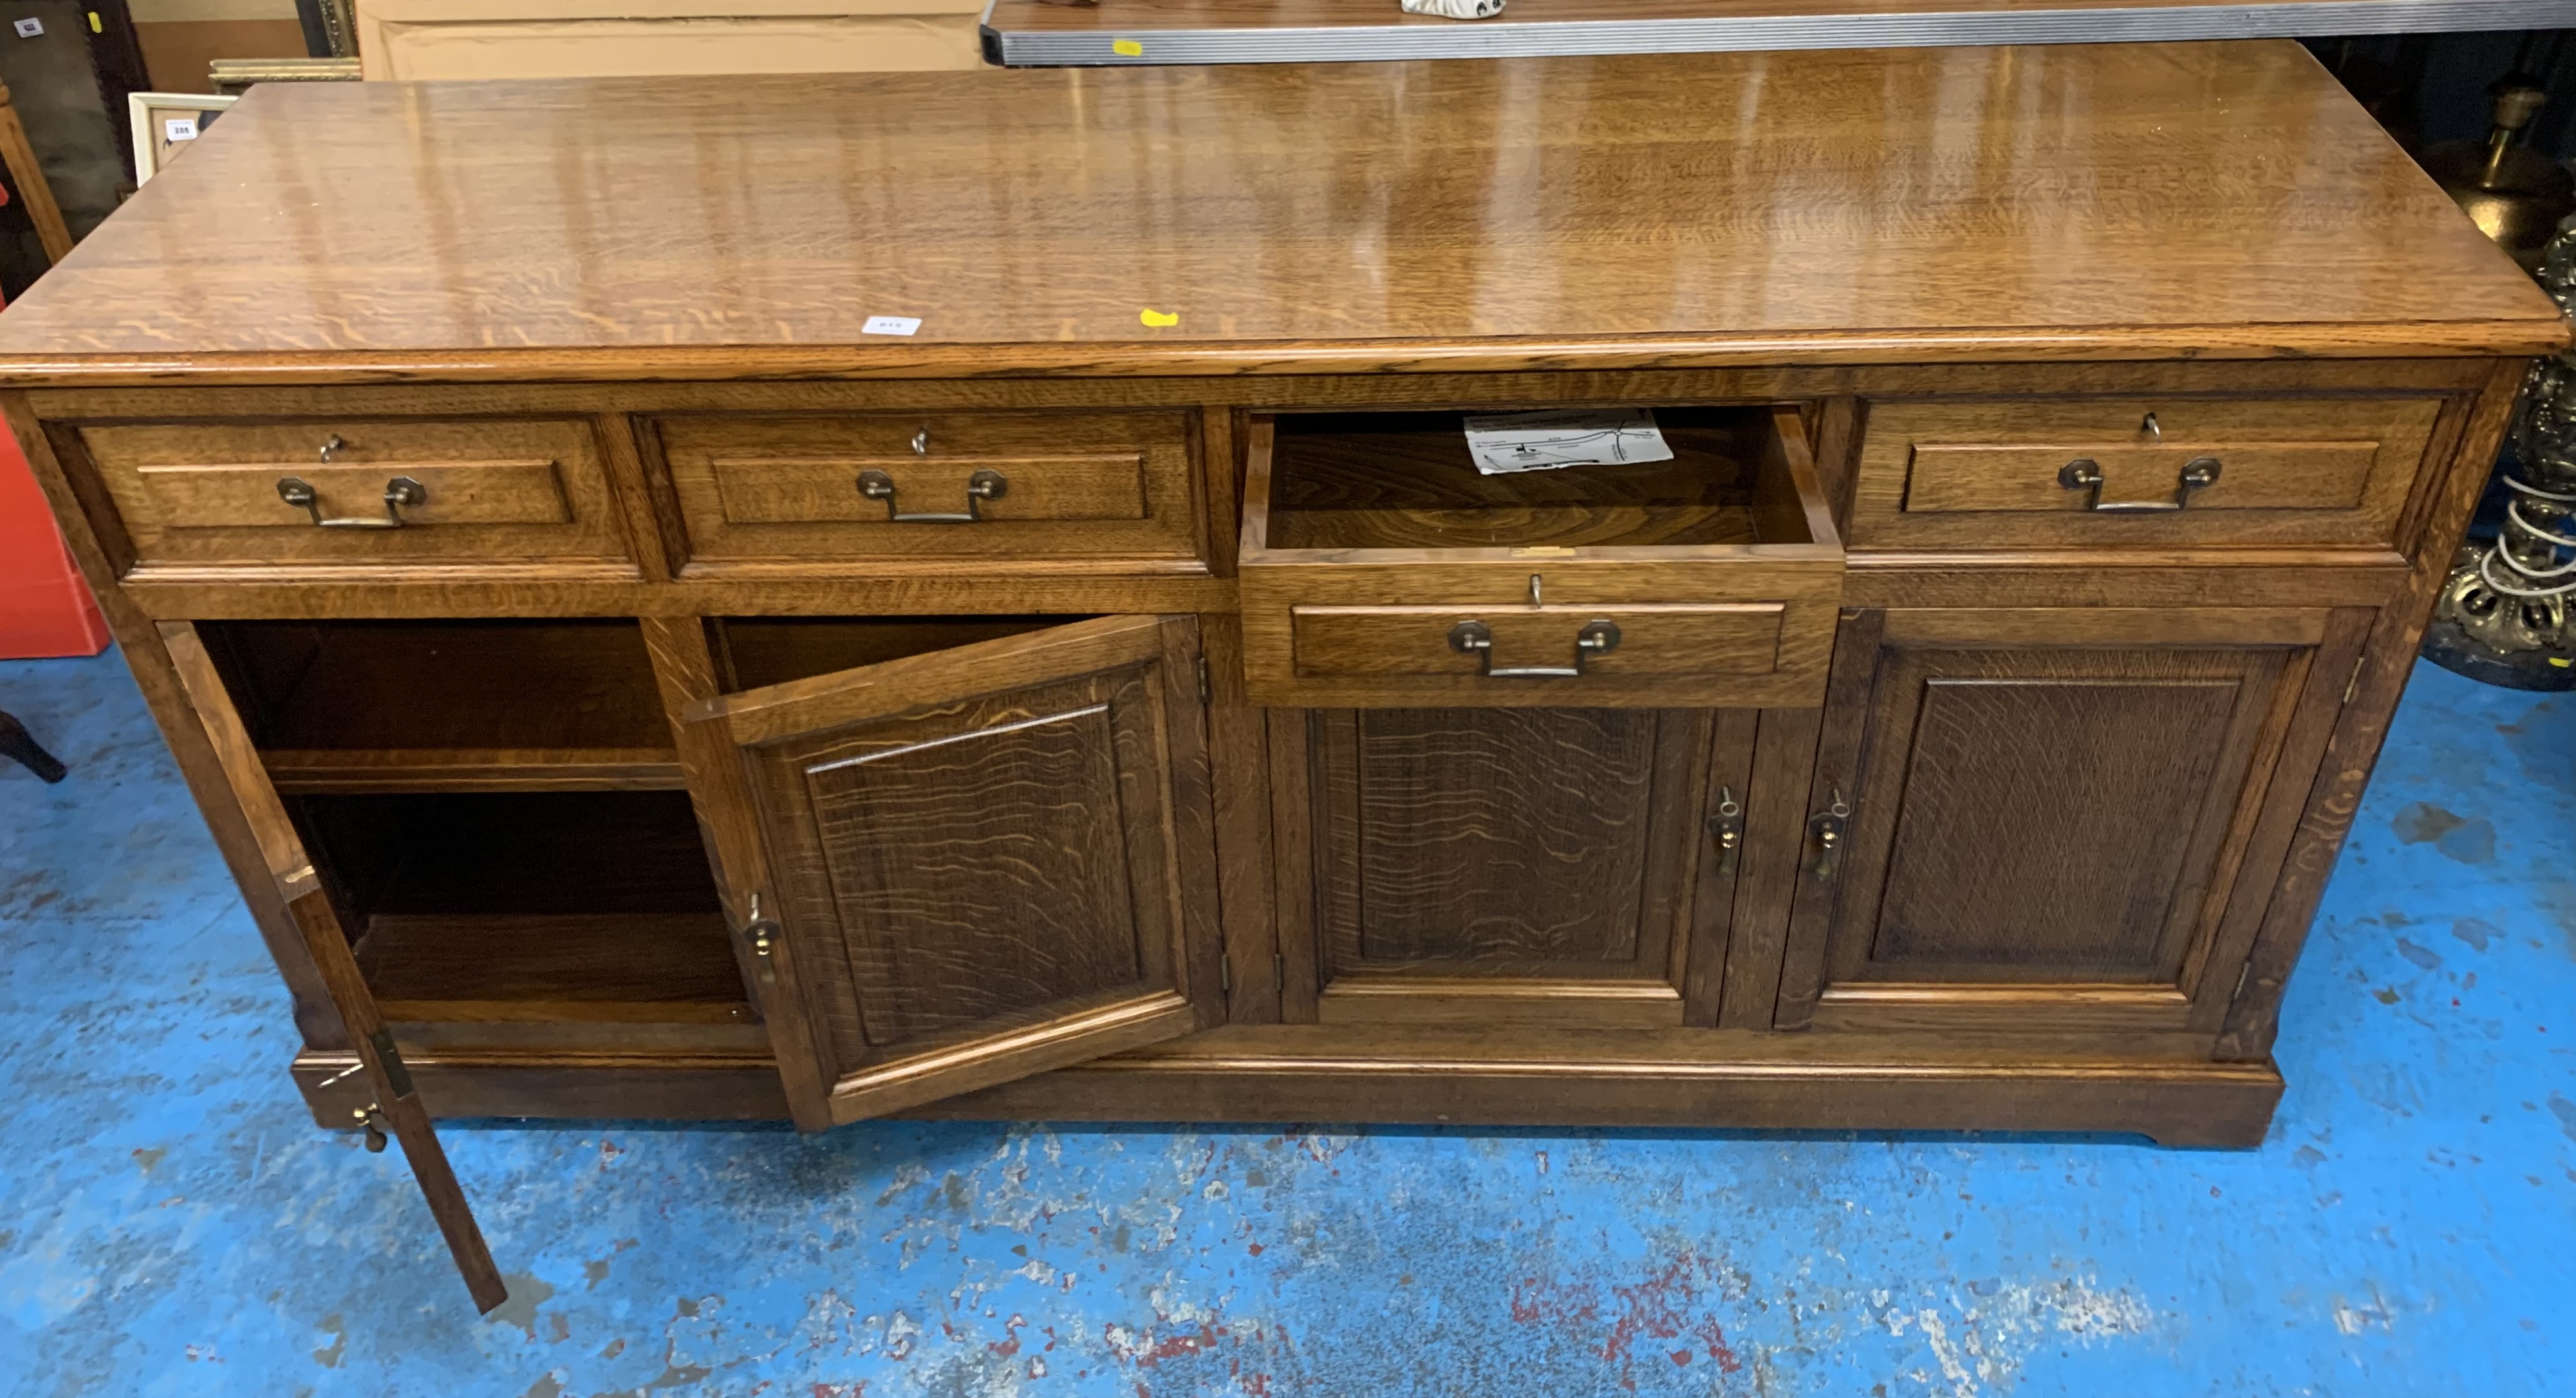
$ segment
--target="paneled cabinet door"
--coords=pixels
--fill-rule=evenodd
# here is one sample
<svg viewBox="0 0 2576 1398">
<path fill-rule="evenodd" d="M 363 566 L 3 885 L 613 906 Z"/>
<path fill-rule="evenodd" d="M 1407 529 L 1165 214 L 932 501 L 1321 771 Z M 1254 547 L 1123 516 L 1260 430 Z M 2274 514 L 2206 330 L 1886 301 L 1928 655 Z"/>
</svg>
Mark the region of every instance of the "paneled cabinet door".
<svg viewBox="0 0 2576 1398">
<path fill-rule="evenodd" d="M 2372 614 L 2369 610 L 2178 610 L 2072 609 L 1854 612 L 1841 628 L 1777 1015 L 1781 1027 L 2214 1033 L 2221 1022 L 2325 747 Z"/>
<path fill-rule="evenodd" d="M 172 622 L 158 628 L 166 653 L 256 843 L 263 862 L 343 1024 L 374 1098 L 364 1120 L 372 1148 L 381 1148 L 387 1132 L 397 1141 L 478 1309 L 487 1314 L 508 1299 L 504 1283 L 435 1133 L 417 1087 L 358 965 L 345 925 L 272 782 L 199 632 L 188 622 Z"/>
<path fill-rule="evenodd" d="M 1788 838 L 1762 838 L 1756 761 L 1757 710 L 1451 707 L 1422 709 L 1272 710 L 1269 715 L 1278 902 L 1284 969 L 1282 1016 L 1293 1022 L 1489 1024 L 1515 1022 L 1611 1028 L 1717 1023 L 1720 978 L 1739 890 L 1764 854 L 1794 856 L 1796 808 L 1785 809 Z"/>
<path fill-rule="evenodd" d="M 800 1125 L 814 1127 L 856 1120 L 1188 1033 L 1222 1017 L 1210 788 L 1194 617 L 1108 617 L 709 699 L 687 713 L 693 744 L 717 738 L 737 756 L 730 768 L 691 778 L 739 784 L 700 794 L 702 809 L 743 811 L 745 830 L 711 819 L 733 909 Z"/>
</svg>

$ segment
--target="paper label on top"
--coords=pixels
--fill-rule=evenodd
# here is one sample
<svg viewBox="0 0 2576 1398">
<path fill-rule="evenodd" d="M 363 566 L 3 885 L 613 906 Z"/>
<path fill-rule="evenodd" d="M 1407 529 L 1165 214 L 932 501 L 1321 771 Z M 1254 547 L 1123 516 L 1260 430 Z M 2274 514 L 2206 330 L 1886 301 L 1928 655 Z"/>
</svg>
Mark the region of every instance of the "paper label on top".
<svg viewBox="0 0 2576 1398">
<path fill-rule="evenodd" d="M 910 336 L 916 333 L 922 323 L 919 318 L 879 315 L 868 317 L 863 324 L 861 333 L 903 336 Z"/>
<path fill-rule="evenodd" d="M 13 27 L 17 36 L 23 39 L 38 37 L 44 33 L 44 26 L 40 19 L 31 17 L 16 20 Z"/>
<path fill-rule="evenodd" d="M 1478 473 L 1490 475 L 1582 465 L 1628 464 L 1672 460 L 1675 456 L 1658 429 L 1650 408 L 1587 408 L 1496 414 L 1469 414 L 1464 417 L 1465 436 Z"/>
<path fill-rule="evenodd" d="M 195 140 L 199 133 L 197 119 L 192 117 L 165 118 L 164 123 L 165 140 L 173 143 Z"/>
</svg>

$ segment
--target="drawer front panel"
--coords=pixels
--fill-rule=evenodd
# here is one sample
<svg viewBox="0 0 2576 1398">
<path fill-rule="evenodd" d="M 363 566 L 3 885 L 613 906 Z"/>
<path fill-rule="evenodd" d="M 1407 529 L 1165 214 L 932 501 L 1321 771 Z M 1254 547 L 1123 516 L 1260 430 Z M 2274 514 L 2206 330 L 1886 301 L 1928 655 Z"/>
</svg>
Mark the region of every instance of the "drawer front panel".
<svg viewBox="0 0 2576 1398">
<path fill-rule="evenodd" d="M 243 424 L 160 423 L 87 426 L 79 429 L 81 444 L 114 501 L 141 567 L 217 565 L 258 566 L 487 563 L 502 565 L 625 558 L 626 551 L 591 427 L 577 420 L 426 421 L 385 419 Z"/>
<path fill-rule="evenodd" d="M 1203 558 L 1190 422 L 1186 413 L 880 414 L 795 417 L 668 417 L 654 425 L 685 524 L 692 567 L 748 562 L 888 565 L 969 560 L 1169 563 Z"/>
<path fill-rule="evenodd" d="M 1821 703 L 1840 591 L 1840 564 L 1835 560 L 1671 562 L 1586 560 L 1551 564 L 1538 574 L 1527 564 L 1485 563 L 1428 566 L 1343 564 L 1246 567 L 1241 592 L 1248 687 L 1254 703 L 1317 707 L 1796 707 Z M 1529 601 L 1532 577 L 1540 578 L 1540 603 Z"/>
<path fill-rule="evenodd" d="M 990 521 L 1139 521 L 1147 518 L 1147 493 L 1141 454 L 1062 458 L 992 457 L 958 460 L 893 457 L 810 460 L 763 460 L 721 457 L 710 462 L 725 525 L 878 524 L 887 522 L 889 497 L 902 512 L 962 509 L 970 498 Z M 855 488 L 854 467 L 860 477 L 872 472 L 886 477 L 887 497 L 868 497 Z M 985 501 L 977 477 L 987 471 L 1003 477 L 1001 496 Z"/>
<path fill-rule="evenodd" d="M 1776 672 L 1784 603 L 1480 608 L 1451 606 L 1297 607 L 1291 611 L 1296 674 L 1301 678 L 1367 676 L 1465 676 L 1490 668 L 1507 678 L 1513 669 L 1580 668 L 1578 676 L 1523 676 L 1542 679 L 1768 675 Z M 1604 622 L 1615 628 L 1585 644 L 1585 632 Z"/>
<path fill-rule="evenodd" d="M 2260 401 L 2044 400 L 1873 403 L 1870 407 L 1851 524 L 1853 548 L 1942 549 L 2300 544 L 2388 549 L 2441 409 L 2440 399 L 2322 398 Z"/>
<path fill-rule="evenodd" d="M 572 516 L 555 463 L 549 461 L 380 464 L 368 466 L 193 465 L 143 466 L 137 472 L 142 490 L 168 529 L 312 527 L 313 512 L 293 503 L 279 489 L 280 480 L 298 480 L 310 487 L 314 504 L 324 518 L 402 518 L 404 527 L 440 525 L 565 524 Z M 397 481 L 410 480 L 421 486 L 419 504 L 407 504 Z M 395 504 L 384 504 L 387 490 L 396 491 Z"/>
</svg>

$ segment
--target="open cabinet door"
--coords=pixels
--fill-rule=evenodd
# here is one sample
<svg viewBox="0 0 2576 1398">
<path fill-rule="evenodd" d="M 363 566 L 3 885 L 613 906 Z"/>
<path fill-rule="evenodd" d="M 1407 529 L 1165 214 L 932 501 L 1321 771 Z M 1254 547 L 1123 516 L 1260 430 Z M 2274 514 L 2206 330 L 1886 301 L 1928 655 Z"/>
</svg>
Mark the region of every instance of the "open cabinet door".
<svg viewBox="0 0 2576 1398">
<path fill-rule="evenodd" d="M 690 775 L 728 788 L 700 792 L 702 808 L 741 811 L 742 821 L 709 820 L 797 1121 L 809 1129 L 883 1114 L 1191 1032 L 1222 1018 L 1212 810 L 1195 618 L 1142 616 L 1086 621 L 699 701 L 684 710 L 683 752 L 730 751 L 734 760 Z"/>
<path fill-rule="evenodd" d="M 347 1030 L 376 1099 L 367 1123 L 371 1130 L 387 1128 L 398 1142 L 479 1310 L 487 1314 L 507 1299 L 506 1290 L 405 1064 L 365 982 L 341 922 L 198 632 L 191 623 L 162 623 L 158 629 L 181 684 L 252 830 L 267 868 Z"/>
</svg>

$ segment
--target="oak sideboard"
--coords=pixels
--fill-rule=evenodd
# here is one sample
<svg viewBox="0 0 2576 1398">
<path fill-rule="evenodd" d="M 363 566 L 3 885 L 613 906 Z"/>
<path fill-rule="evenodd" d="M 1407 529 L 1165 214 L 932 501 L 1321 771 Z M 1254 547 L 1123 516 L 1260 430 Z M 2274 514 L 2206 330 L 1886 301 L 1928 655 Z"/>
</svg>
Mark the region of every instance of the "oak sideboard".
<svg viewBox="0 0 2576 1398">
<path fill-rule="evenodd" d="M 2283 1087 L 2269 1054 L 2283 989 L 2531 357 L 2566 343 L 2558 313 L 2295 44 L 2258 42 L 917 75 L 260 87 L 0 320 L 5 407 L 294 996 L 298 1082 L 320 1123 L 399 1138 L 484 1305 L 500 1291 L 431 1117 L 777 1118 L 816 1130 L 873 1116 L 2136 1131 L 2167 1143 L 2252 1144 Z M 1469 466 L 1463 414 L 1646 407 L 1671 459 L 1485 476 Z"/>
</svg>

